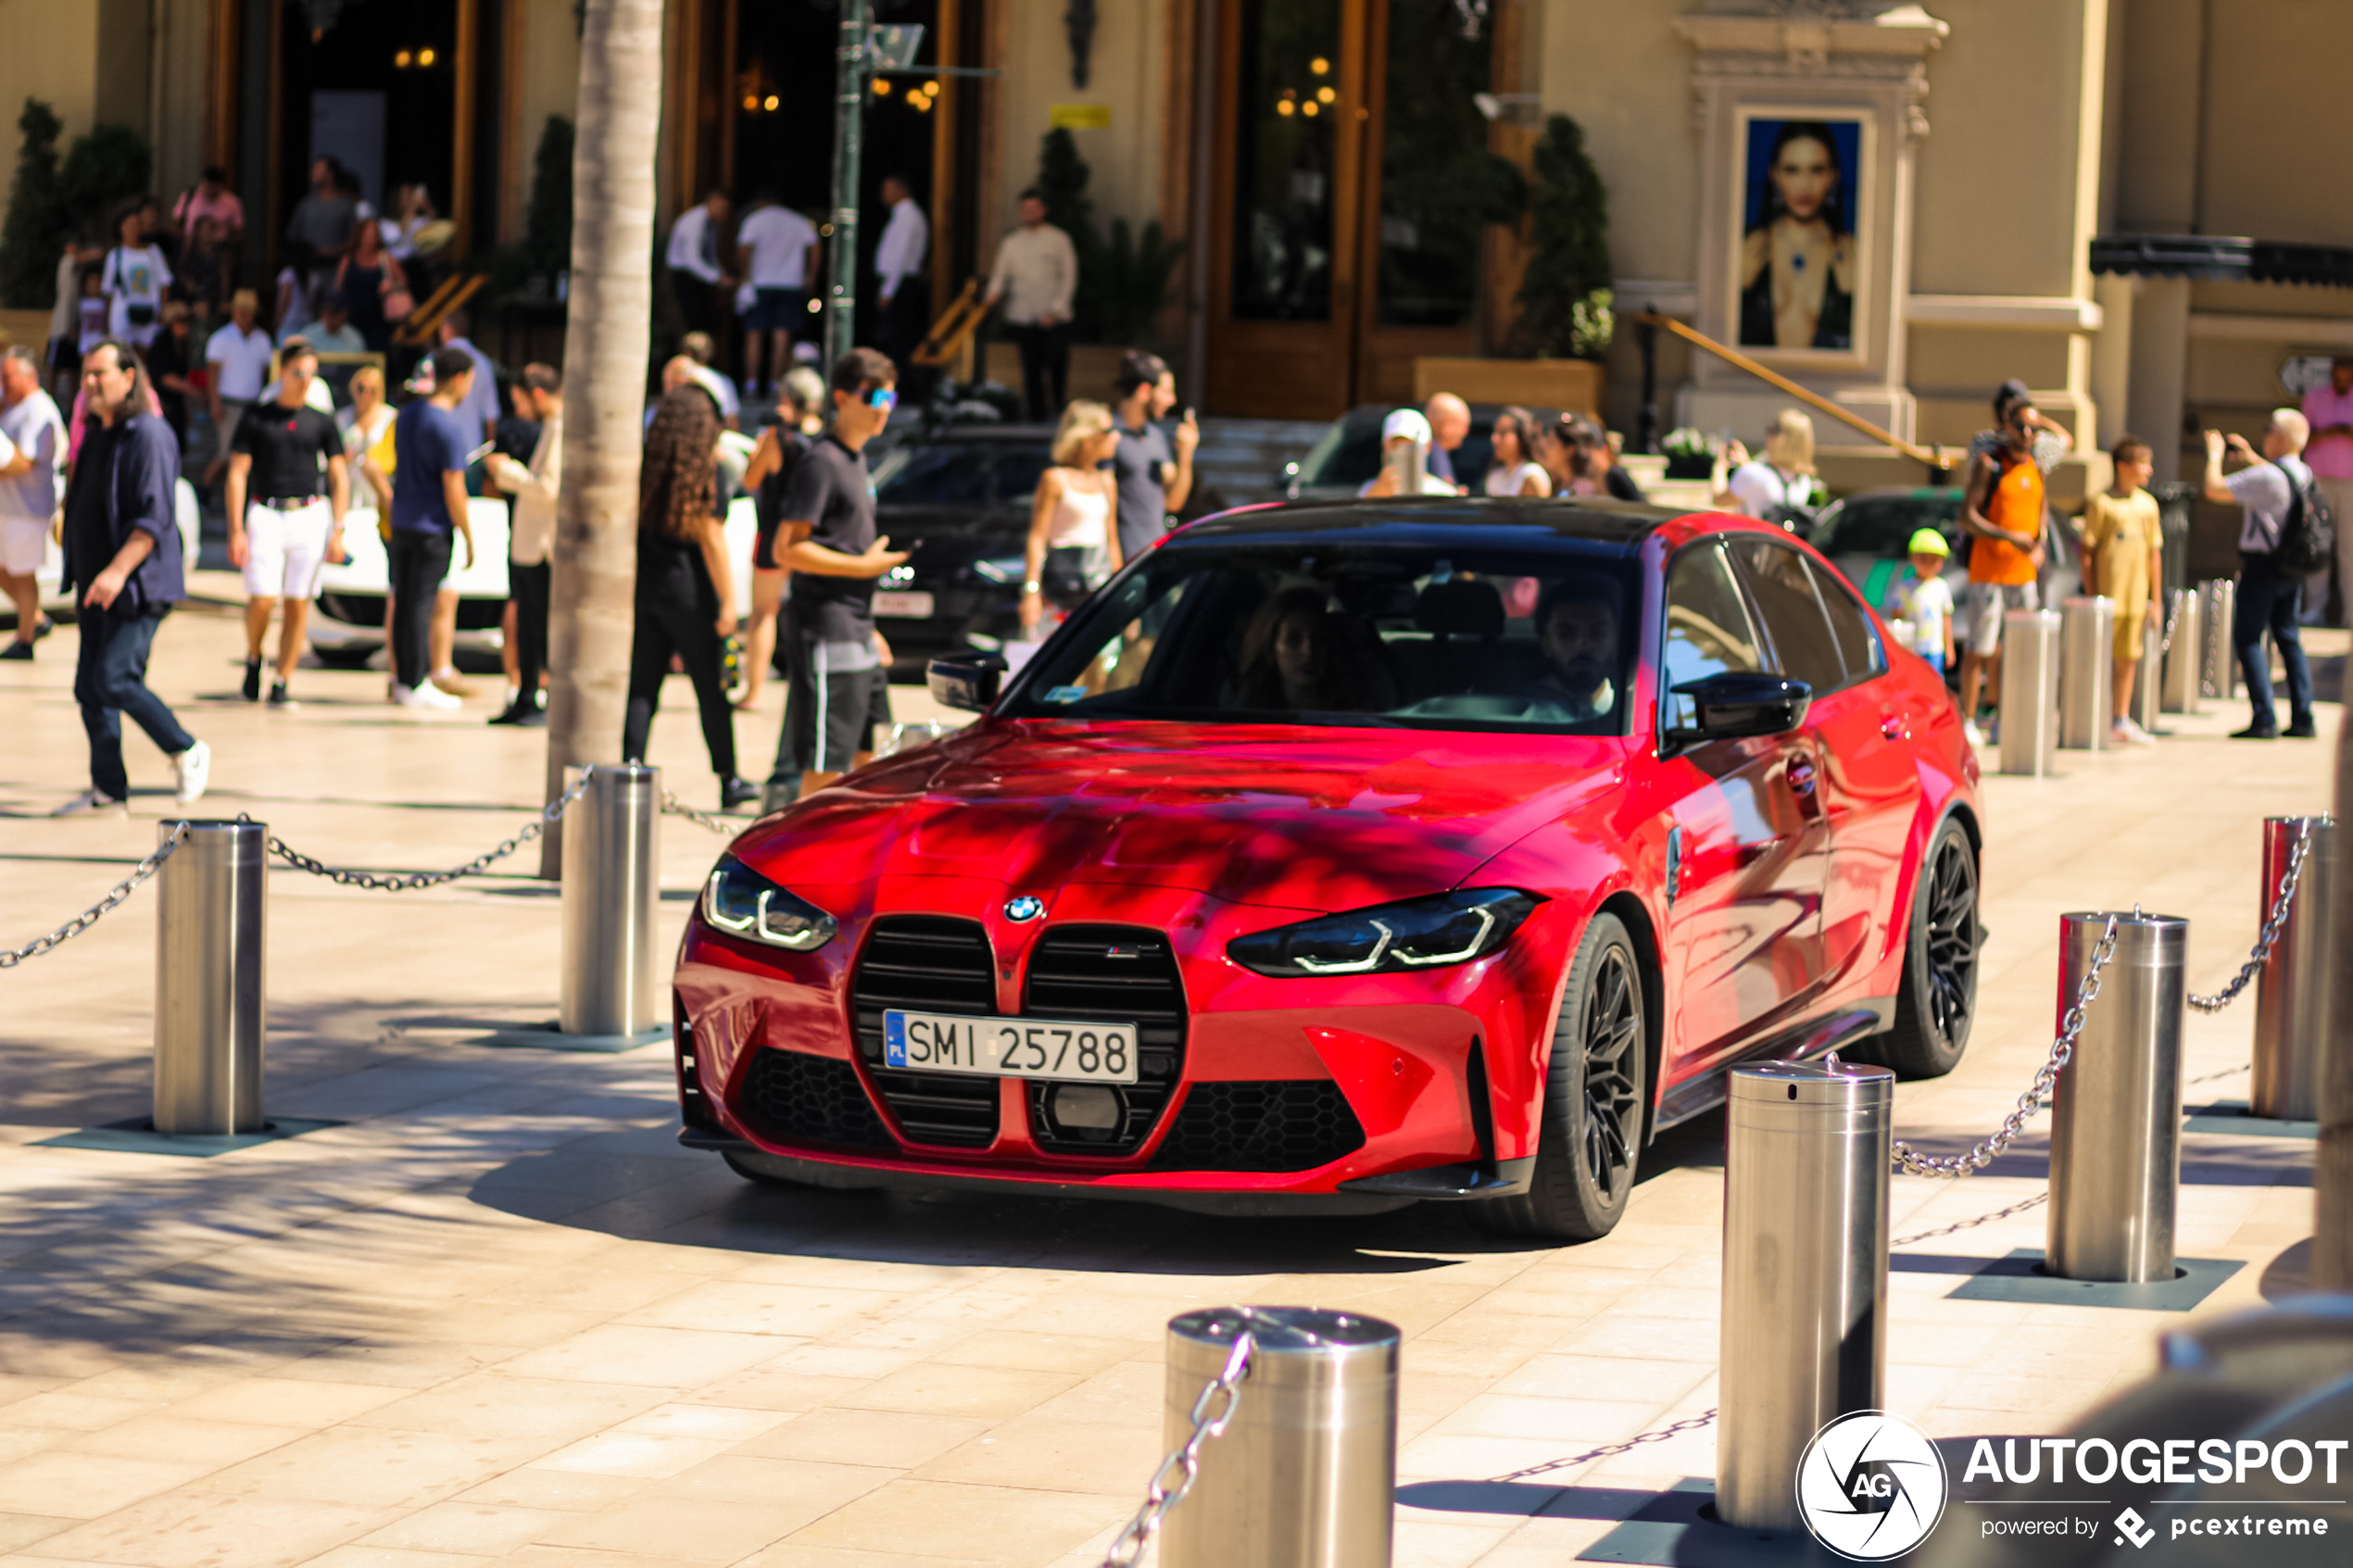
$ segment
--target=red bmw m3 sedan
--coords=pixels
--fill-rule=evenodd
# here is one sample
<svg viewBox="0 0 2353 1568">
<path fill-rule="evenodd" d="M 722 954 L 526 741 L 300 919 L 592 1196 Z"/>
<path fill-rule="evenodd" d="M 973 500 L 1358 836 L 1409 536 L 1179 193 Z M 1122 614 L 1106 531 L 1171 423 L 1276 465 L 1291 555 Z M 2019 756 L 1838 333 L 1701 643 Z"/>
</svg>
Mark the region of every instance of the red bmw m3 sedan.
<svg viewBox="0 0 2353 1568">
<path fill-rule="evenodd" d="M 1229 1213 L 1371 1212 L 1417 1200 L 1458 1200 L 1496 1229 L 1568 1240 L 1605 1234 L 1624 1211 L 1645 1145 L 1661 1130 L 1718 1105 L 1731 1064 L 1841 1051 L 1919 1076 L 1949 1072 L 1968 1043 L 1978 973 L 1979 769 L 1938 676 L 1892 640 L 1843 577 L 1787 533 L 1743 518 L 1598 504 L 1438 498 L 1246 509 L 1193 523 L 1128 565 L 1012 674 L 996 655 L 935 660 L 933 691 L 983 716 L 952 736 L 875 763 L 745 831 L 712 870 L 686 933 L 673 984 L 683 1138 L 757 1181 L 832 1187 L 966 1185 L 1147 1200 Z"/>
</svg>

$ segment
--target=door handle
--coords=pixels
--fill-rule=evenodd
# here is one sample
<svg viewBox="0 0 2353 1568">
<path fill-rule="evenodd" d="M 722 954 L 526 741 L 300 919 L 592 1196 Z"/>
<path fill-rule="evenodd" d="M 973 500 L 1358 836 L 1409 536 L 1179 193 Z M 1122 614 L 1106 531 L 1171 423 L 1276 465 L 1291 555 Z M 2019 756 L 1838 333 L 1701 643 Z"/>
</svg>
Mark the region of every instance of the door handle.
<svg viewBox="0 0 2353 1568">
<path fill-rule="evenodd" d="M 1786 767 L 1785 775 L 1789 786 L 1793 793 L 1801 797 L 1811 797 L 1816 787 L 1816 768 L 1810 758 L 1799 756 L 1792 759 Z"/>
</svg>

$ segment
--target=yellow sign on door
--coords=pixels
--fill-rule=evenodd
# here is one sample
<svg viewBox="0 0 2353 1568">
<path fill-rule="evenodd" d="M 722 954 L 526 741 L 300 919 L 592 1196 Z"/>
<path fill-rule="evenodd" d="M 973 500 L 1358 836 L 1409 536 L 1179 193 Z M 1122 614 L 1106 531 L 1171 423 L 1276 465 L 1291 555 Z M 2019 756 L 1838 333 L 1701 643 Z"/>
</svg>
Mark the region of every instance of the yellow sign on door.
<svg viewBox="0 0 2353 1568">
<path fill-rule="evenodd" d="M 1112 109 L 1108 104 L 1054 104 L 1050 107 L 1050 126 L 1056 129 L 1109 129 L 1112 123 Z"/>
</svg>

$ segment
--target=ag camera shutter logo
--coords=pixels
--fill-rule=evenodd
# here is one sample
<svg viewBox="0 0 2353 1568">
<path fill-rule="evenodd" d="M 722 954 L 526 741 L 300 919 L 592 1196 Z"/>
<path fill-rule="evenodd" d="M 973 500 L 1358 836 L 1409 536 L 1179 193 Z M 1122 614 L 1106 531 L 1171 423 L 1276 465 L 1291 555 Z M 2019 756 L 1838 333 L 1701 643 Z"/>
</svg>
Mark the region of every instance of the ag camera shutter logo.
<svg viewBox="0 0 2353 1568">
<path fill-rule="evenodd" d="M 1943 1458 L 1921 1427 L 1902 1417 L 1878 1410 L 1849 1413 L 1825 1424 L 1809 1444 L 1797 1468 L 1796 1499 L 1802 1520 L 1817 1542 L 1841 1556 L 1857 1562 L 1881 1562 L 1898 1557 L 1920 1544 L 1935 1529 L 1948 1499 L 1948 1480 Z"/>
</svg>

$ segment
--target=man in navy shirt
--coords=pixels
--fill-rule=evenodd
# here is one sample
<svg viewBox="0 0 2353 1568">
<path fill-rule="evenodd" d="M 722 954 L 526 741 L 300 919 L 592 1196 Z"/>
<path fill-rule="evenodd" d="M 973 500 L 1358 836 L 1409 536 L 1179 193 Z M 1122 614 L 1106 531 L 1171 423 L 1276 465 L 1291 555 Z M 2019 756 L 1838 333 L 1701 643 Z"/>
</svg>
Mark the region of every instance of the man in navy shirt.
<svg viewBox="0 0 2353 1568">
<path fill-rule="evenodd" d="M 94 345 L 83 358 L 82 379 L 89 420 L 65 502 L 64 572 L 81 607 L 79 656 L 74 688 L 90 742 L 92 787 L 52 814 L 126 810 L 129 787 L 121 746 L 121 715 L 127 711 L 174 763 L 179 803 L 192 803 L 205 791 L 210 759 L 209 747 L 186 733 L 168 706 L 145 685 L 145 674 L 156 631 L 172 605 L 184 597 L 182 547 L 176 520 L 177 445 L 167 422 L 148 410 L 148 387 L 136 352 L 126 344 L 108 339 Z"/>
<path fill-rule="evenodd" d="M 446 345 L 432 356 L 435 391 L 402 408 L 395 426 L 396 457 L 388 553 L 393 610 L 394 702 L 420 710 L 459 708 L 460 700 L 431 682 L 430 637 L 437 594 L 450 565 L 454 533 L 464 540 L 463 566 L 471 567 L 473 552 L 463 473 L 482 434 L 456 412 L 472 390 L 475 369 L 472 357 L 462 348 Z"/>
</svg>

